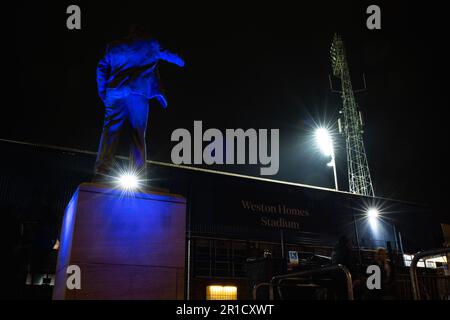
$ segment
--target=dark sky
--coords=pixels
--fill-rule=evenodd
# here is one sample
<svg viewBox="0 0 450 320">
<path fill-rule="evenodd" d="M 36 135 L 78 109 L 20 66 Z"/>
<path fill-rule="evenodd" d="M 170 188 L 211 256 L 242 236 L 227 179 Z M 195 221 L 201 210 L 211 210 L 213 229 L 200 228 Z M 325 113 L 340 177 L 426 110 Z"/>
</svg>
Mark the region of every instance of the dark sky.
<svg viewBox="0 0 450 320">
<path fill-rule="evenodd" d="M 157 5 L 152 1 L 128 1 L 120 3 L 95 1 L 85 2 L 25 2 L 17 8 L 15 15 L 14 67 L 16 88 L 7 116 L 1 116 L 0 137 L 96 151 L 101 130 L 103 109 L 96 92 L 95 69 L 106 43 L 126 35 L 129 25 L 136 22 L 147 24 L 162 44 L 185 57 L 186 67 L 182 69 L 163 63 L 160 69 L 163 83 L 168 92 L 169 110 L 152 105 L 147 136 L 149 159 L 170 162 L 171 134 L 176 127 L 192 130 L 194 120 L 203 120 L 204 128 L 280 128 L 280 170 L 275 179 L 329 187 L 333 187 L 332 172 L 326 165 L 327 160 L 314 151 L 310 143 L 311 125 L 314 121 L 336 121 L 341 102 L 339 96 L 330 92 L 328 78 L 330 72 L 329 49 L 334 32 L 342 33 L 346 46 L 354 88 L 362 87 L 362 72 L 366 75 L 368 90 L 357 95 L 357 101 L 364 114 L 366 125 L 364 139 L 376 195 L 432 204 L 442 220 L 450 220 L 446 206 L 447 184 L 447 107 L 448 75 L 443 70 L 447 64 L 446 33 L 441 2 L 427 7 L 408 1 L 314 1 L 314 5 L 304 5 L 305 1 L 287 2 L 255 2 L 244 6 L 242 2 L 216 2 Z M 82 31 L 66 30 L 66 6 L 77 3 L 82 8 Z M 365 27 L 366 9 L 369 4 L 378 4 L 382 10 L 382 30 L 370 31 Z M 344 141 L 340 138 L 338 148 L 338 173 L 341 186 L 347 191 Z M 222 167 L 216 169 L 254 175 L 259 175 L 259 166 Z"/>
</svg>

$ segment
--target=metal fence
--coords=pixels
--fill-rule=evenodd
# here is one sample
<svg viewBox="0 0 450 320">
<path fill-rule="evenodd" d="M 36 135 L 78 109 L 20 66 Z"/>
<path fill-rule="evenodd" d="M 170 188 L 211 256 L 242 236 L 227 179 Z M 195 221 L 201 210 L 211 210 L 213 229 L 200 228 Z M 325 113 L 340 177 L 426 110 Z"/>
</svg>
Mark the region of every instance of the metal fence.
<svg viewBox="0 0 450 320">
<path fill-rule="evenodd" d="M 418 277 L 420 296 L 422 300 L 450 300 L 450 276 L 440 275 L 418 275 Z M 404 300 L 412 300 L 414 299 L 412 286 L 411 279 L 409 274 L 398 274 L 396 282 L 397 286 L 397 290 L 399 299 Z"/>
<path fill-rule="evenodd" d="M 410 266 L 410 273 L 412 289 L 413 297 L 414 300 L 422 300 L 422 292 L 420 287 L 421 283 L 419 282 L 417 266 L 418 266 L 418 262 L 422 259 L 429 258 L 434 256 L 446 254 L 450 253 L 450 248 L 446 247 L 442 248 L 435 249 L 419 252 L 415 254 Z M 448 288 L 448 282 L 447 285 Z M 448 293 L 447 296 L 448 298 Z"/>
</svg>

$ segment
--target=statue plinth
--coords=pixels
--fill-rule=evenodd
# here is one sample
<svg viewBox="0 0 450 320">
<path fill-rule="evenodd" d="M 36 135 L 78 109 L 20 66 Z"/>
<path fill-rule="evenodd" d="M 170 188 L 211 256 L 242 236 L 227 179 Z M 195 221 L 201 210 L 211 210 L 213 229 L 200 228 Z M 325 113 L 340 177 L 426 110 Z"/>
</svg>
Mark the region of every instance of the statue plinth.
<svg viewBox="0 0 450 320">
<path fill-rule="evenodd" d="M 81 184 L 74 194 L 66 209 L 61 234 L 53 299 L 184 299 L 185 267 L 186 201 L 183 197 L 168 193 L 152 191 L 138 192 L 129 197 L 120 190 L 115 190 L 99 184 Z M 68 289 L 67 278 L 72 276 L 66 270 L 71 264 L 80 267 L 81 289 Z"/>
</svg>

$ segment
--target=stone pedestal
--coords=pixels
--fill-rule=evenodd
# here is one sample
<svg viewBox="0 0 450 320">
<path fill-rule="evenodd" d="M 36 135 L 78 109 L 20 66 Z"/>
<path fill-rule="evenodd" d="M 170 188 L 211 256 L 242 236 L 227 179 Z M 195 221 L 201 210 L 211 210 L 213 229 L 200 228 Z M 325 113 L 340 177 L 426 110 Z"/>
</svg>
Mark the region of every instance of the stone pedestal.
<svg viewBox="0 0 450 320">
<path fill-rule="evenodd" d="M 184 299 L 186 245 L 186 202 L 183 197 L 167 193 L 153 192 L 138 192 L 131 196 L 124 195 L 122 191 L 94 184 L 82 184 L 76 191 L 66 209 L 61 233 L 55 284 L 53 299 Z M 81 289 L 68 289 L 66 285 L 67 269 L 71 265 L 79 266 L 81 273 Z"/>
</svg>

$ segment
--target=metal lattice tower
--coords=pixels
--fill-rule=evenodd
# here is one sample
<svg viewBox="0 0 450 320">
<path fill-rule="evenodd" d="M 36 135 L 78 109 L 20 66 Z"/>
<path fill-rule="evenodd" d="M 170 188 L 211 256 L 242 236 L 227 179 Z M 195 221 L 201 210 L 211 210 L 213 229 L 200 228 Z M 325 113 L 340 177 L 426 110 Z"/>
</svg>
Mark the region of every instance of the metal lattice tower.
<svg viewBox="0 0 450 320">
<path fill-rule="evenodd" d="M 339 114 L 343 114 L 343 119 L 338 119 L 339 131 L 344 135 L 346 142 L 347 161 L 348 171 L 349 189 L 351 193 L 370 196 L 374 196 L 374 191 L 371 178 L 363 141 L 363 124 L 361 112 L 358 110 L 353 91 L 344 45 L 342 39 L 339 35 L 335 34 L 331 48 L 331 58 L 334 77 L 335 76 L 341 79 L 343 107 Z"/>
</svg>

